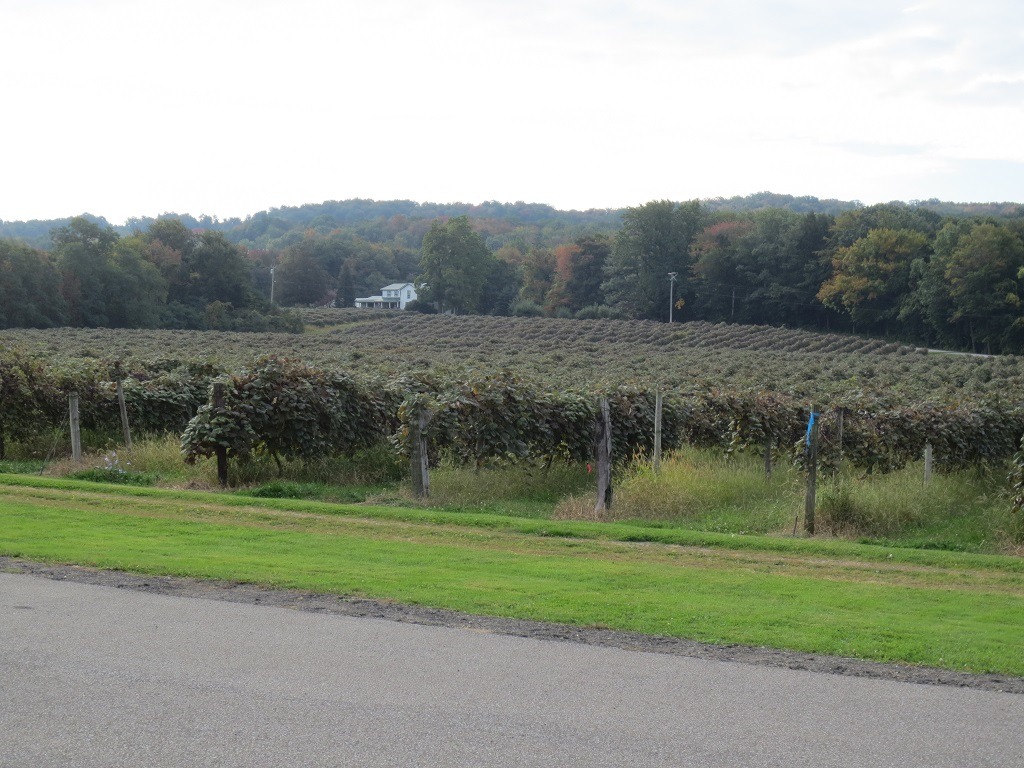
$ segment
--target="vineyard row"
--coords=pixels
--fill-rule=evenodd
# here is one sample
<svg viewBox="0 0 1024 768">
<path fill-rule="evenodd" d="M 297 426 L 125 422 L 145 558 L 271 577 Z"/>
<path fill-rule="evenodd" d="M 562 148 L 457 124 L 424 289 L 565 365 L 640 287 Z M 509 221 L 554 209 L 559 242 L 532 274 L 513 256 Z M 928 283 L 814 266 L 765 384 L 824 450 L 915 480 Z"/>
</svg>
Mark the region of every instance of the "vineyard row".
<svg viewBox="0 0 1024 768">
<path fill-rule="evenodd" d="M 620 461 L 652 453 L 656 391 L 628 385 L 596 392 L 555 389 L 509 374 L 481 374 L 458 381 L 420 374 L 383 380 L 314 368 L 293 359 L 268 357 L 235 372 L 221 372 L 208 366 L 122 370 L 98 365 L 69 371 L 16 351 L 0 354 L 0 459 L 8 441 L 22 440 L 65 423 L 68 393 L 78 392 L 82 427 L 116 432 L 120 423 L 114 382 L 121 379 L 133 431 L 180 434 L 185 457 L 191 461 L 224 449 L 229 457 L 242 458 L 262 451 L 279 459 L 303 459 L 348 454 L 388 440 L 398 451 L 407 452 L 411 424 L 425 413 L 430 457 L 481 466 L 506 461 L 587 461 L 593 456 L 599 396 L 609 399 L 614 457 Z M 1024 409 L 1003 404 L 969 403 L 886 408 L 868 397 L 836 403 L 817 403 L 821 441 L 819 460 L 826 466 L 846 462 L 867 472 L 892 472 L 921 457 L 926 444 L 932 445 L 938 470 L 953 471 L 998 463 L 1013 457 L 1024 431 Z M 738 451 L 772 452 L 776 458 L 800 460 L 811 404 L 778 393 L 709 390 L 695 394 L 665 392 L 661 442 L 667 449 L 688 445 Z M 223 384 L 222 402 L 212 402 L 212 383 Z"/>
</svg>

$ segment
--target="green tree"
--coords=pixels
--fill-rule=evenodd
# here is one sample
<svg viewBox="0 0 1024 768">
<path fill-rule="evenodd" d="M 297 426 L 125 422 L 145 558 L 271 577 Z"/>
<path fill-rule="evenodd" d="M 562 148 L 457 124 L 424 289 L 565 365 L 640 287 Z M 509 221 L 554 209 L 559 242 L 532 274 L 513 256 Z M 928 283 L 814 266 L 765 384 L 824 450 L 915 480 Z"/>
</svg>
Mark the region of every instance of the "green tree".
<svg viewBox="0 0 1024 768">
<path fill-rule="evenodd" d="M 917 344 L 952 349 L 968 347 L 970 342 L 965 329 L 949 321 L 954 311 L 945 274 L 945 257 L 940 255 L 937 244 L 930 258 L 917 258 L 911 265 L 910 282 L 913 287 L 902 303 L 898 318 L 904 330 L 901 335 Z"/>
<path fill-rule="evenodd" d="M 316 304 L 323 300 L 332 288 L 334 282 L 329 273 L 312 254 L 299 250 L 297 251 L 286 251 L 275 273 L 279 300 L 283 306 Z"/>
<path fill-rule="evenodd" d="M 483 314 L 506 316 L 511 313 L 511 308 L 518 296 L 522 285 L 520 274 L 515 265 L 501 259 L 493 258 L 491 262 L 491 268 L 486 280 L 487 291 L 485 290 L 478 310 Z"/>
<path fill-rule="evenodd" d="M 746 294 L 742 299 L 737 295 L 735 321 L 748 323 L 798 326 L 825 326 L 835 314 L 818 301 L 817 292 L 830 273 L 828 262 L 823 261 L 820 254 L 825 245 L 831 218 L 821 214 L 799 214 L 780 209 L 769 209 L 751 213 L 752 228 L 740 241 L 740 284 L 745 286 Z M 729 291 L 730 307 L 733 294 Z"/>
<path fill-rule="evenodd" d="M 146 239 L 136 234 L 123 240 L 109 227 L 105 228 L 82 217 L 72 219 L 69 225 L 53 231 L 54 251 L 60 267 L 63 294 L 67 303 L 71 324 L 92 327 L 155 327 L 159 325 L 167 301 L 168 283 L 157 266 L 146 257 L 151 255 Z"/>
<path fill-rule="evenodd" d="M 191 255 L 198 243 L 198 236 L 190 230 L 177 218 L 158 219 L 150 225 L 144 236 L 147 242 L 158 242 L 167 248 L 174 250 L 180 255 Z"/>
<path fill-rule="evenodd" d="M 311 230 L 307 230 L 300 241 L 288 247 L 283 254 L 283 258 L 295 258 L 310 263 L 316 263 L 329 275 L 337 275 L 343 262 L 351 256 L 354 250 L 351 239 L 327 235 Z"/>
<path fill-rule="evenodd" d="M 116 328 L 158 328 L 167 302 L 168 283 L 158 268 L 144 257 L 145 245 L 139 237 L 124 238 L 113 247 L 109 262 L 110 271 L 106 288 L 107 313 L 109 325 Z"/>
<path fill-rule="evenodd" d="M 842 213 L 835 218 L 828 239 L 825 256 L 831 258 L 837 248 L 851 246 L 857 241 L 867 236 L 872 229 L 907 230 L 918 232 L 932 238 L 943 225 L 942 216 L 925 208 L 910 206 L 900 203 L 887 203 L 860 208 Z"/>
<path fill-rule="evenodd" d="M 61 274 L 62 291 L 68 308 L 69 319 L 72 325 L 94 327 L 109 326 L 106 287 L 113 279 L 110 260 L 113 249 L 120 236 L 110 227 L 103 227 L 83 217 L 75 217 L 67 226 L 56 229 L 52 234 L 55 255 Z"/>
<path fill-rule="evenodd" d="M 556 255 L 548 248 L 533 248 L 528 251 L 523 260 L 521 268 L 522 284 L 519 297 L 524 300 L 539 305 L 543 305 L 555 279 L 556 265 Z"/>
<path fill-rule="evenodd" d="M 340 270 L 338 280 L 338 289 L 336 305 L 342 307 L 354 307 L 357 296 L 354 277 L 352 267 L 349 261 L 345 261 Z"/>
<path fill-rule="evenodd" d="M 479 311 L 484 295 L 487 278 L 491 272 L 493 258 L 482 236 L 473 230 L 466 216 L 458 216 L 443 223 L 437 219 L 424 237 L 420 267 L 421 272 L 416 282 L 421 300 L 435 303 L 441 311 L 450 311 L 458 313 L 471 313 Z"/>
<path fill-rule="evenodd" d="M 288 251 L 313 255 L 329 275 L 340 278 L 343 265 L 347 265 L 353 283 L 352 300 L 347 306 L 352 306 L 356 297 L 374 295 L 386 284 L 415 277 L 416 270 L 415 255 L 411 261 L 408 250 L 373 242 L 349 232 L 334 232 L 330 236 L 312 239 L 308 237 Z"/>
<path fill-rule="evenodd" d="M 602 286 L 608 303 L 634 317 L 652 319 L 667 319 L 670 287 L 668 272 L 678 272 L 675 297 L 690 302 L 693 296 L 693 285 L 688 279 L 693 261 L 690 251 L 691 243 L 707 222 L 707 213 L 698 200 L 680 204 L 668 201 L 655 201 L 636 208 L 626 209 L 622 216 L 623 224 L 615 239 L 611 255 L 605 267 L 605 280 Z"/>
<path fill-rule="evenodd" d="M 242 248 L 230 243 L 221 232 L 206 231 L 199 236 L 197 245 L 191 253 L 184 255 L 183 264 L 187 277 L 183 287 L 182 302 L 187 305 L 204 306 L 215 301 L 230 304 L 235 308 L 247 308 L 257 303 L 251 280 L 250 273 Z"/>
<path fill-rule="evenodd" d="M 604 300 L 602 285 L 605 265 L 612 251 L 612 241 L 608 236 L 599 234 L 579 237 L 572 244 L 571 249 L 567 255 L 567 264 L 563 265 L 559 263 L 556 281 L 564 284 L 564 292 L 568 308 L 574 312 L 593 304 L 602 304 Z"/>
<path fill-rule="evenodd" d="M 559 246 L 554 249 L 555 266 L 553 283 L 547 293 L 544 309 L 547 315 L 572 314 L 586 306 L 603 303 L 602 283 L 604 265 L 611 251 L 611 241 L 603 235 L 581 237 L 569 244 Z"/>
<path fill-rule="evenodd" d="M 959 238 L 956 245 L 943 262 L 944 276 L 948 285 L 952 309 L 949 321 L 966 325 L 972 348 L 977 350 L 981 344 L 987 351 L 998 352 L 1007 347 L 1019 352 L 1024 338 L 1021 280 L 1024 276 L 1024 242 L 1009 228 L 991 221 L 977 223 Z"/>
<path fill-rule="evenodd" d="M 42 328 L 58 326 L 66 322 L 66 304 L 60 289 L 60 274 L 47 253 L 7 240 L 0 239 L 0 328 L 31 327 Z"/>
<path fill-rule="evenodd" d="M 202 307 L 201 299 L 191 294 L 191 266 L 199 241 L 198 235 L 191 231 L 178 218 L 167 218 L 154 221 L 142 236 L 146 259 L 158 269 L 168 284 L 168 302 L 185 306 Z"/>
<path fill-rule="evenodd" d="M 742 217 L 731 215 L 704 228 L 695 238 L 691 246 L 691 254 L 694 259 L 692 274 L 695 279 L 693 309 L 695 316 L 715 321 L 746 322 L 751 308 L 749 298 L 756 285 L 749 279 L 757 272 L 752 257 L 752 249 L 758 241 L 748 237 L 755 227 L 749 216 Z M 739 306 L 740 316 L 736 318 L 736 299 L 738 292 L 740 300 Z"/>
</svg>

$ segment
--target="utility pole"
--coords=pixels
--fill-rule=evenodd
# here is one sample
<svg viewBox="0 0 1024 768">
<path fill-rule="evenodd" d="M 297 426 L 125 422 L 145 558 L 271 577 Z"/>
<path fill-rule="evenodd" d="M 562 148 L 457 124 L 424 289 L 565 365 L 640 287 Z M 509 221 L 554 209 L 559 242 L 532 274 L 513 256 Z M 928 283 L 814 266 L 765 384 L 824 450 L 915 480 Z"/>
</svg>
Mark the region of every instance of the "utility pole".
<svg viewBox="0 0 1024 768">
<path fill-rule="evenodd" d="M 270 296 L 270 302 L 272 306 L 274 302 L 274 286 L 275 280 L 274 275 L 275 271 L 275 267 L 271 265 L 270 270 L 271 283 Z"/>
<path fill-rule="evenodd" d="M 674 282 L 678 274 L 677 272 L 669 272 L 668 275 L 670 279 L 670 290 L 669 313 L 669 323 L 673 323 L 674 295 Z"/>
</svg>

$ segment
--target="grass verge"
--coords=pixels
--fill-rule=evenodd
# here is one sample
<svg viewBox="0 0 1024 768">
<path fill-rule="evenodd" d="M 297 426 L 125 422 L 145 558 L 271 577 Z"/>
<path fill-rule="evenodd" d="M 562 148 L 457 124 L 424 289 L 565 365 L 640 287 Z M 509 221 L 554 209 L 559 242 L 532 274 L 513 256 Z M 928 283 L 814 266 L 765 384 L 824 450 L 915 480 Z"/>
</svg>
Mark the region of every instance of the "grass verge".
<svg viewBox="0 0 1024 768">
<path fill-rule="evenodd" d="M 627 523 L 636 526 L 734 534 L 791 535 L 804 507 L 805 477 L 786 462 L 777 464 L 769 481 L 765 478 L 762 457 L 742 453 L 725 458 L 720 452 L 686 447 L 666 456 L 659 474 L 646 461 L 634 461 L 616 469 L 614 509 L 597 517 L 594 512 L 595 479 L 585 464 L 536 467 L 527 464 L 486 468 L 480 471 L 446 464 L 431 470 L 431 499 L 413 500 L 405 477 L 408 467 L 387 446 L 379 445 L 352 456 L 285 462 L 280 469 L 269 456 L 256 456 L 245 462 L 232 462 L 229 476 L 235 493 L 261 497 L 409 506 L 469 514 L 495 514 L 523 518 Z M 849 467 L 837 477 L 823 477 L 819 483 L 818 534 L 866 543 L 953 551 L 1024 554 L 1024 516 L 1012 513 L 1003 470 L 936 475 L 928 487 L 922 484 L 922 466 L 913 464 L 897 472 L 866 477 Z M 176 435 L 151 435 L 138 438 L 131 452 L 114 446 L 76 462 L 62 460 L 46 466 L 46 475 L 127 484 L 219 489 L 213 460 L 184 465 Z M 0 471 L 25 472 L 27 464 L 7 463 Z"/>
<path fill-rule="evenodd" d="M 1020 559 L 960 553 L 889 549 L 838 541 L 825 542 L 545 520 L 233 496 L 0 475 L 0 554 L 54 562 L 67 562 L 150 573 L 216 578 L 429 605 L 467 612 L 628 630 L 721 643 L 738 643 L 983 672 L 1024 675 L 1024 563 Z"/>
</svg>

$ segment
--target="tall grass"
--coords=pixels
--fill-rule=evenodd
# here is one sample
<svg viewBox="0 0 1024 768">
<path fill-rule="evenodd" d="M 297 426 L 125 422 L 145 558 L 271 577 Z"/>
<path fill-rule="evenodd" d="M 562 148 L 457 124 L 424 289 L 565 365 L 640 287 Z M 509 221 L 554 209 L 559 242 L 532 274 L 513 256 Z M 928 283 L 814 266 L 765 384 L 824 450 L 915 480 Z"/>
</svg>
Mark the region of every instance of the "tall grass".
<svg viewBox="0 0 1024 768">
<path fill-rule="evenodd" d="M 896 473 L 866 476 L 851 473 L 821 480 L 817 489 L 816 534 L 896 546 L 981 552 L 1020 552 L 1024 539 L 1024 518 L 1011 512 L 1002 473 L 996 471 L 986 475 L 968 473 L 937 475 L 925 487 L 921 465 L 912 465 Z M 612 510 L 601 513 L 600 520 L 632 522 L 645 525 L 731 533 L 793 534 L 802 532 L 806 477 L 789 465 L 775 467 L 771 480 L 766 479 L 760 458 L 741 455 L 727 458 L 718 452 L 684 448 L 664 461 L 659 474 L 647 463 L 637 463 L 616 475 Z M 563 499 L 553 513 L 558 519 L 598 519 L 594 512 L 595 494 L 586 492 Z"/>
<path fill-rule="evenodd" d="M 177 435 L 166 434 L 155 436 L 144 436 L 133 441 L 133 447 L 131 451 L 122 450 L 123 454 L 130 457 L 131 462 L 137 471 L 157 474 L 162 476 L 171 477 L 187 476 L 200 470 L 191 470 L 183 461 L 180 449 L 180 441 Z"/>
<path fill-rule="evenodd" d="M 46 465 L 45 474 L 102 482 L 139 485 L 174 484 L 189 484 L 195 487 L 207 486 L 208 479 L 204 468 L 184 465 L 177 436 L 166 435 L 140 435 L 133 440 L 133 448 L 129 449 L 111 440 L 103 447 L 83 445 L 83 457 L 79 462 L 66 457 Z"/>
<path fill-rule="evenodd" d="M 79 463 L 66 458 L 50 463 L 46 473 L 56 476 L 75 476 L 85 479 L 125 482 L 123 475 L 143 475 L 160 484 L 212 489 L 218 487 L 215 462 L 211 459 L 187 465 L 182 458 L 179 437 L 173 434 L 141 436 L 134 440 L 131 450 L 112 442 L 108 448 L 88 451 Z M 327 487 L 348 486 L 379 486 L 396 483 L 404 477 L 407 468 L 386 444 L 355 453 L 353 457 L 330 457 L 313 460 L 284 462 L 280 468 L 270 456 L 256 455 L 243 460 L 230 462 L 229 481 L 234 488 L 286 483 Z M 306 492 L 301 494 L 282 493 L 291 497 L 321 497 L 323 492 Z"/>
<path fill-rule="evenodd" d="M 39 473 L 44 467 L 42 460 L 4 460 L 0 462 L 0 473 L 20 474 Z"/>
<path fill-rule="evenodd" d="M 407 482 L 407 464 L 385 444 L 350 457 L 286 462 L 280 470 L 271 457 L 261 456 L 230 464 L 231 485 L 243 493 L 257 496 L 346 502 L 401 503 L 459 512 L 484 512 L 519 517 L 627 521 L 647 526 L 715 532 L 789 535 L 803 530 L 805 476 L 787 464 L 776 466 L 769 481 L 759 457 L 739 455 L 727 459 L 719 452 L 686 448 L 668 456 L 657 475 L 646 461 L 616 471 L 613 509 L 595 517 L 595 478 L 584 465 L 555 465 L 547 469 L 523 465 L 480 470 L 447 466 L 431 470 L 431 498 L 413 501 Z M 925 487 L 921 465 L 912 465 L 899 472 L 865 477 L 851 472 L 821 480 L 818 491 L 817 534 L 872 543 L 954 551 L 1024 553 L 1024 515 L 1011 513 L 1003 473 L 938 475 Z M 199 489 L 218 489 L 215 464 L 211 459 L 190 467 L 182 461 L 178 438 L 172 435 L 138 437 L 131 452 L 110 448 L 89 453 L 81 463 L 65 460 L 46 466 L 47 474 L 110 482 L 150 484 Z M 38 470 L 38 464 L 10 464 L 7 471 Z"/>
<path fill-rule="evenodd" d="M 387 444 L 379 444 L 373 447 L 358 451 L 352 456 L 326 457 L 315 459 L 284 461 L 280 467 L 269 455 L 254 455 L 244 460 L 231 462 L 229 477 L 233 484 L 250 485 L 286 480 L 304 483 L 328 485 L 382 485 L 395 483 L 404 478 L 407 472 L 407 462 L 403 462 Z M 208 465 L 213 471 L 213 464 L 211 460 Z"/>
<path fill-rule="evenodd" d="M 554 464 L 546 469 L 525 465 L 477 470 L 470 468 L 446 466 L 431 471 L 430 497 L 425 504 L 432 507 L 471 512 L 486 512 L 524 517 L 550 517 L 553 509 L 566 496 L 585 493 L 594 480 L 585 466 L 578 464 Z"/>
<path fill-rule="evenodd" d="M 962 551 L 988 551 L 1011 548 L 1021 542 L 1024 529 L 1018 516 L 1011 512 L 1001 473 L 984 474 L 964 473 L 934 476 L 925 486 L 921 465 L 911 465 L 904 470 L 884 475 L 845 477 L 823 484 L 818 497 L 818 522 L 821 533 L 875 543 L 897 543 L 901 545 Z"/>
<path fill-rule="evenodd" d="M 770 479 L 766 478 L 761 460 L 742 455 L 726 458 L 717 452 L 694 449 L 685 449 L 670 455 L 664 460 L 657 474 L 648 462 L 637 462 L 615 477 L 613 509 L 602 514 L 604 520 L 640 522 L 730 533 L 764 533 L 777 532 L 792 524 L 793 511 L 797 508 L 801 494 L 796 473 L 787 466 L 776 468 Z M 561 518 L 592 517 L 593 497 L 577 497 L 563 501 L 555 511 L 555 516 Z"/>
<path fill-rule="evenodd" d="M 59 427 L 42 429 L 32 436 L 7 443 L 7 458 L 11 460 L 32 461 L 51 460 L 55 457 L 62 457 L 71 454 L 71 439 L 68 427 L 63 425 Z M 104 430 L 83 429 L 80 431 L 81 445 L 84 452 L 91 453 L 115 449 L 121 444 L 121 433 Z"/>
</svg>

